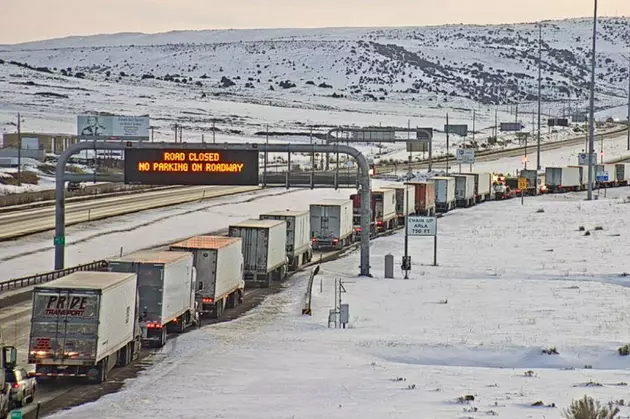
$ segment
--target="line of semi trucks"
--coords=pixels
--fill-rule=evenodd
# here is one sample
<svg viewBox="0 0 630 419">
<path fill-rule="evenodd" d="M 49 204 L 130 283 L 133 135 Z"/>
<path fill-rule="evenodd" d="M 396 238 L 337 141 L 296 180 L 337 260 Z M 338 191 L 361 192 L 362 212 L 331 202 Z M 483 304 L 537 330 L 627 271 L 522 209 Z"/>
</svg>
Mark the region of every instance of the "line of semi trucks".
<svg viewBox="0 0 630 419">
<path fill-rule="evenodd" d="M 34 288 L 28 362 L 35 365 L 35 374 L 40 379 L 47 377 L 74 377 L 97 383 L 105 381 L 112 368 L 125 366 L 137 359 L 143 346 L 161 347 L 166 344 L 169 333 L 182 333 L 190 327 L 200 326 L 204 318 L 220 318 L 226 310 L 235 308 L 240 304 L 247 289 L 255 287 L 270 287 L 273 281 L 280 281 L 313 259 L 313 251 L 340 250 L 357 240 L 360 232 L 360 207 L 357 193 L 346 199 L 337 199 L 311 204 L 309 211 L 273 211 L 229 226 L 227 236 L 197 236 L 171 244 L 167 250 L 143 251 L 109 259 L 106 271 L 77 272 Z M 447 212 L 457 207 L 468 207 L 487 200 L 505 198 L 497 187 L 512 183 L 512 178 L 490 173 L 466 173 L 435 177 L 422 181 L 385 184 L 371 191 L 371 231 L 374 235 L 404 225 L 407 215 L 431 215 Z M 527 194 L 536 193 L 536 189 L 545 187 L 551 192 L 582 189 L 584 185 L 586 169 L 581 167 L 546 168 L 544 175 L 534 171 L 523 171 L 518 175 L 527 179 Z M 606 183 L 610 186 L 627 185 L 630 178 L 630 164 L 618 164 L 602 168 L 615 175 Z"/>
</svg>

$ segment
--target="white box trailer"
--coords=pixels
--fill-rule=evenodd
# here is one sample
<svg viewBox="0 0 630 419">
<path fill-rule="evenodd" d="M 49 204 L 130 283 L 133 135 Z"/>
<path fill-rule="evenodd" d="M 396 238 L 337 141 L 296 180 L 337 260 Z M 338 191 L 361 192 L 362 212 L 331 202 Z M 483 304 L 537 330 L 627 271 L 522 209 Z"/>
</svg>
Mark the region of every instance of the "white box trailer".
<svg viewBox="0 0 630 419">
<path fill-rule="evenodd" d="M 354 241 L 353 216 L 353 204 L 351 200 L 341 199 L 335 200 L 328 200 L 310 205 L 310 233 L 313 249 L 340 249 Z"/>
<path fill-rule="evenodd" d="M 489 173 L 470 173 L 475 179 L 475 199 L 477 203 L 483 202 L 491 199 L 492 183 L 492 175 Z"/>
<path fill-rule="evenodd" d="M 615 164 L 601 164 L 595 166 L 595 180 L 597 180 L 597 173 L 602 172 L 607 172 L 608 176 L 608 180 L 601 182 L 595 182 L 599 185 L 603 187 L 613 187 L 618 185 L 617 176 L 617 169 Z M 584 170 L 588 172 L 588 166 Z"/>
<path fill-rule="evenodd" d="M 242 299 L 244 287 L 243 272 L 242 238 L 219 236 L 197 236 L 170 245 L 169 251 L 191 252 L 193 256 L 193 262 L 196 272 L 196 280 L 197 286 L 195 296 L 200 314 L 214 318 L 220 318 L 225 309 L 236 308 Z"/>
<path fill-rule="evenodd" d="M 141 327 L 143 343 L 152 346 L 162 347 L 166 342 L 168 332 L 183 333 L 187 327 L 198 323 L 198 313 L 195 299 L 196 281 L 196 273 L 193 263 L 193 254 L 188 252 L 152 251 L 142 251 L 113 259 L 108 261 L 108 269 L 112 272 L 119 272 L 136 273 L 138 277 L 138 283 Z"/>
<path fill-rule="evenodd" d="M 108 372 L 116 365 L 123 366 L 129 364 L 139 356 L 141 345 L 141 331 L 138 317 L 139 313 L 137 287 L 138 281 L 135 273 L 87 272 L 76 272 L 59 279 L 35 287 L 33 291 L 31 325 L 29 342 L 28 363 L 36 365 L 36 376 L 52 377 L 56 376 L 86 378 L 99 383 L 106 380 Z"/>
<path fill-rule="evenodd" d="M 615 163 L 616 178 L 619 185 L 623 186 L 627 186 L 630 180 L 630 163 Z"/>
<path fill-rule="evenodd" d="M 435 184 L 435 197 L 436 211 L 438 212 L 445 213 L 455 208 L 456 204 L 456 197 L 455 193 L 456 187 L 456 181 L 454 177 L 438 176 L 440 177 L 434 177 L 428 180 Z"/>
<path fill-rule="evenodd" d="M 547 167 L 545 173 L 545 179 L 547 188 L 549 192 L 556 192 L 579 191 L 584 183 L 583 184 L 581 167 Z M 588 175 L 586 172 L 585 176 L 587 179 Z"/>
<path fill-rule="evenodd" d="M 456 180 L 455 184 L 456 206 L 466 208 L 471 206 L 475 204 L 475 177 L 472 175 L 458 174 L 453 176 Z"/>
<path fill-rule="evenodd" d="M 229 226 L 229 237 L 242 237 L 242 252 L 244 260 L 243 276 L 246 286 L 258 285 L 267 288 L 271 286 L 272 280 L 284 280 L 287 274 L 288 262 L 286 255 L 286 220 L 262 220 L 250 219 L 245 221 Z"/>
<path fill-rule="evenodd" d="M 407 216 L 415 212 L 415 198 L 416 192 L 414 184 L 393 183 L 391 184 L 382 185 L 381 189 L 391 189 L 395 190 L 396 196 L 396 212 L 399 224 L 403 223 L 406 217 Z"/>
<path fill-rule="evenodd" d="M 389 189 L 372 189 L 371 196 L 374 203 L 375 220 L 377 229 L 379 231 L 384 231 L 392 229 L 398 225 L 397 220 L 398 222 L 396 211 L 396 194 L 395 190 Z"/>
<path fill-rule="evenodd" d="M 284 220 L 286 224 L 287 237 L 286 242 L 286 252 L 290 269 L 294 271 L 303 264 L 311 261 L 312 257 L 312 250 L 310 238 L 310 215 L 309 211 L 277 211 L 261 214 L 259 219 Z"/>
</svg>

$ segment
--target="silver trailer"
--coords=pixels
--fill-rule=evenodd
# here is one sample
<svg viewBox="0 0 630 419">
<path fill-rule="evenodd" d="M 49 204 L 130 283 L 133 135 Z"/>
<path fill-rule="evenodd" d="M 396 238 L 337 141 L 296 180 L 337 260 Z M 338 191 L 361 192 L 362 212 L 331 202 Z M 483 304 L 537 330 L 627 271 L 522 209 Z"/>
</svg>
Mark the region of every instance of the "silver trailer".
<svg viewBox="0 0 630 419">
<path fill-rule="evenodd" d="M 492 183 L 492 177 L 490 173 L 470 173 L 469 175 L 474 176 L 475 186 L 475 193 L 474 191 L 475 198 L 475 202 L 480 203 L 491 199 Z"/>
<path fill-rule="evenodd" d="M 286 252 L 290 270 L 295 271 L 303 264 L 311 261 L 312 257 L 312 249 L 310 239 L 310 215 L 309 211 L 276 211 L 259 215 L 261 219 L 282 220 L 286 221 L 286 229 L 287 233 L 286 246 Z"/>
<path fill-rule="evenodd" d="M 225 309 L 236 308 L 242 299 L 244 287 L 243 272 L 242 238 L 219 236 L 196 236 L 174 244 L 170 245 L 170 251 L 190 252 L 193 256 L 193 263 L 196 270 L 196 276 L 197 288 L 195 292 L 197 305 L 202 316 L 208 316 L 212 318 L 220 318 Z"/>
<path fill-rule="evenodd" d="M 195 299 L 196 281 L 196 273 L 193 263 L 193 253 L 183 252 L 157 251 L 146 251 L 131 254 L 109 260 L 108 269 L 112 272 L 136 273 L 138 277 L 138 284 L 140 307 L 140 315 L 143 343 L 152 346 L 163 347 L 167 340 L 167 332 L 183 333 L 190 326 L 198 323 L 198 311 Z"/>
<path fill-rule="evenodd" d="M 414 184 L 393 183 L 382 186 L 381 189 L 391 189 L 395 190 L 396 196 L 396 214 L 398 218 L 398 225 L 403 224 L 407 216 L 415 212 L 415 196 L 416 192 Z"/>
<path fill-rule="evenodd" d="M 556 192 L 579 191 L 582 187 L 583 182 L 582 179 L 580 167 L 546 167 L 545 177 L 546 185 L 549 192 Z"/>
<path fill-rule="evenodd" d="M 617 181 L 620 186 L 628 186 L 630 179 L 630 163 L 617 163 L 615 165 L 616 177 Z"/>
<path fill-rule="evenodd" d="M 459 174 L 454 174 L 453 176 L 455 179 L 455 184 L 456 206 L 466 208 L 471 206 L 475 204 L 475 178 L 473 175 Z"/>
<path fill-rule="evenodd" d="M 455 177 L 438 176 L 440 177 L 434 177 L 428 180 L 435 184 L 435 199 L 436 211 L 440 213 L 445 213 L 455 208 L 456 206 L 456 197 L 455 193 L 456 189 L 455 181 Z"/>
<path fill-rule="evenodd" d="M 339 199 L 335 200 L 329 200 L 310 205 L 310 226 L 313 249 L 340 249 L 354 241 L 353 216 L 353 204 L 352 200 Z"/>
<path fill-rule="evenodd" d="M 126 366 L 137 358 L 140 353 L 142 333 L 138 317 L 139 305 L 137 286 L 138 281 L 135 273 L 85 272 L 77 272 L 34 288 L 29 347 L 29 364 L 36 364 L 36 377 L 62 377 L 85 378 L 98 383 L 105 381 L 110 370 L 115 366 Z"/>
<path fill-rule="evenodd" d="M 229 226 L 229 237 L 242 237 L 242 252 L 244 260 L 243 278 L 247 287 L 258 286 L 269 288 L 274 280 L 283 280 L 287 277 L 288 261 L 286 254 L 286 220 L 261 220 L 251 219 Z"/>
</svg>

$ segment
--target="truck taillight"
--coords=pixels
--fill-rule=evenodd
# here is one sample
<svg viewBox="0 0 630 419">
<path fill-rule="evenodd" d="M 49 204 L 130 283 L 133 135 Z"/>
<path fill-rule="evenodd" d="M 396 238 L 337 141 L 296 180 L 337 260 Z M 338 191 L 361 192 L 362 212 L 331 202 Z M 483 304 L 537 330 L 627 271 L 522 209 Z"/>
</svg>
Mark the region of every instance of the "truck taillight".
<svg viewBox="0 0 630 419">
<path fill-rule="evenodd" d="M 13 383 L 12 387 L 15 389 L 18 389 L 20 387 L 19 383 Z"/>
<path fill-rule="evenodd" d="M 213 303 L 213 299 L 211 298 L 202 298 L 202 303 L 210 304 Z"/>
</svg>

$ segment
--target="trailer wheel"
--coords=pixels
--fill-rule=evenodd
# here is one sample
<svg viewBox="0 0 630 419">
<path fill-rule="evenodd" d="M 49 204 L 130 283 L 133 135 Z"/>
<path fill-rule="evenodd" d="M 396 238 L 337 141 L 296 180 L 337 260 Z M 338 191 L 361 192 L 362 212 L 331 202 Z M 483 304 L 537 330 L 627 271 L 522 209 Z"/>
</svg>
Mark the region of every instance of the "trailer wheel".
<svg viewBox="0 0 630 419">
<path fill-rule="evenodd" d="M 166 343 L 167 339 L 167 336 L 166 327 L 163 327 L 161 331 L 161 334 L 160 339 L 157 344 L 158 349 L 159 348 L 163 347 Z"/>
<path fill-rule="evenodd" d="M 291 270 L 294 271 L 296 271 L 297 270 L 299 266 L 300 256 L 294 256 L 292 260 L 291 266 Z"/>
<path fill-rule="evenodd" d="M 124 367 L 128 365 L 129 358 L 128 353 L 129 349 L 129 345 L 126 345 L 126 346 L 120 349 L 119 350 L 117 354 L 117 367 Z"/>
<path fill-rule="evenodd" d="M 235 291 L 232 293 L 227 297 L 226 306 L 227 309 L 233 309 L 237 307 L 238 305 L 238 291 Z"/>
</svg>

